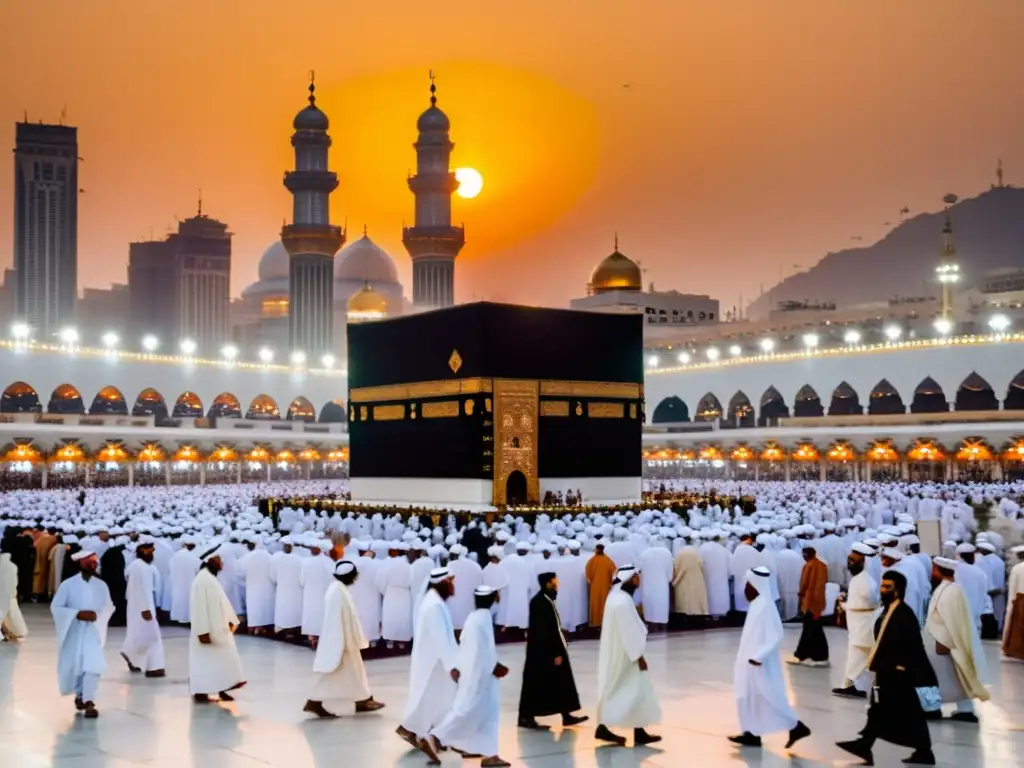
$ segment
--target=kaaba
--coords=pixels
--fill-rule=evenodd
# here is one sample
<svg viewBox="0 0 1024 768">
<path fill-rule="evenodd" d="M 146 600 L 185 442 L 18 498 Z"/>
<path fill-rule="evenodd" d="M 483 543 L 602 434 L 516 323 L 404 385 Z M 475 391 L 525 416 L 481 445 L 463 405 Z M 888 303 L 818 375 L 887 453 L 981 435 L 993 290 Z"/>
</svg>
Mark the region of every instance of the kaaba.
<svg viewBox="0 0 1024 768">
<path fill-rule="evenodd" d="M 483 508 L 539 504 L 547 491 L 581 491 L 586 502 L 639 501 L 641 486 L 641 437 L 645 416 L 643 392 L 643 316 L 627 314 L 607 314 L 482 302 L 348 326 L 350 471 L 352 500 L 458 508 Z"/>
</svg>

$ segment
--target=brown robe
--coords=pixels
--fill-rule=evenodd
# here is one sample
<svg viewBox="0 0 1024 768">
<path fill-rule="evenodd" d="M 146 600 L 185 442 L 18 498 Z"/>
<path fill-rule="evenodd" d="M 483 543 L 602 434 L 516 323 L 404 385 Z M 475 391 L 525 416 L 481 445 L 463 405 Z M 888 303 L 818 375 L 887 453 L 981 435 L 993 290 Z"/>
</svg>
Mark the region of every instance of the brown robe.
<svg viewBox="0 0 1024 768">
<path fill-rule="evenodd" d="M 1024 592 L 1019 592 L 1013 597 L 1014 601 L 1005 627 L 1002 648 L 1003 654 L 1010 658 L 1024 660 Z"/>
<path fill-rule="evenodd" d="M 617 569 L 610 557 L 603 553 L 593 555 L 586 565 L 585 574 L 590 587 L 589 602 L 589 627 L 598 627 L 602 625 L 605 605 Z"/>
<path fill-rule="evenodd" d="M 48 586 L 50 570 L 50 552 L 57 542 L 56 537 L 49 533 L 44 532 L 35 539 L 34 545 L 36 556 L 33 578 L 33 595 L 46 595 L 48 591 Z"/>
<path fill-rule="evenodd" d="M 828 578 L 828 566 L 821 560 L 815 557 L 804 564 L 801 576 L 799 591 L 801 613 L 808 613 L 819 619 L 823 613 L 826 605 L 825 591 Z"/>
</svg>

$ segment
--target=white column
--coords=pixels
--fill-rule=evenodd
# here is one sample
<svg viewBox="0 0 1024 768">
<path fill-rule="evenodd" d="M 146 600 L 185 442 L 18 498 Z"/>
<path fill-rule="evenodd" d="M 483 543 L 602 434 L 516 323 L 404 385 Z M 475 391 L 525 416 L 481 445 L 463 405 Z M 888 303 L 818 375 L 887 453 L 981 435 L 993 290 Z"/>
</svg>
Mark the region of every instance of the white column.
<svg viewBox="0 0 1024 768">
<path fill-rule="evenodd" d="M 134 484 L 134 463 L 130 462 L 128 464 L 128 486 L 133 488 Z"/>
</svg>

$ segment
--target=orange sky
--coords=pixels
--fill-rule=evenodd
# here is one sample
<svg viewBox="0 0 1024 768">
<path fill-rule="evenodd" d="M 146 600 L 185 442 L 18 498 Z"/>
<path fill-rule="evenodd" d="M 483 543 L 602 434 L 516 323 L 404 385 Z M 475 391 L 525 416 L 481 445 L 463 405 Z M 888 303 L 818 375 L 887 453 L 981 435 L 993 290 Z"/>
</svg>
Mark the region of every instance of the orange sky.
<svg viewBox="0 0 1024 768">
<path fill-rule="evenodd" d="M 194 213 L 197 188 L 203 188 L 206 212 L 229 223 L 234 233 L 233 295 L 255 279 L 257 260 L 291 212 L 281 173 L 290 166 L 290 119 L 304 103 L 307 69 L 316 69 L 319 101 L 332 118 L 332 165 L 342 179 L 331 206 L 335 221 L 348 220 L 353 238 L 363 225 L 394 256 L 409 293 L 411 267 L 400 242 L 400 228 L 413 214 L 406 180 L 417 113 L 427 105 L 427 69 L 438 72 L 440 104 L 453 119 L 454 165 L 474 165 L 485 175 L 485 192 L 474 201 L 457 201 L 454 214 L 467 226 L 467 244 L 457 266 L 457 296 L 560 305 L 581 293 L 593 264 L 611 250 L 613 231 L 658 287 L 713 294 L 727 308 L 778 280 L 779 272 L 852 244 L 852 235 L 874 240 L 904 204 L 914 211 L 940 208 L 943 193 L 974 194 L 992 182 L 996 158 L 1002 155 L 1010 182 L 1024 183 L 1024 69 L 1019 52 L 1024 13 L 1022 0 L 833 0 L 520 0 L 512 5 L 476 0 L 348 2 L 344 0 L 179 0 L 173 4 L 132 0 L 51 0 L 0 3 L 0 146 L 13 147 L 14 122 L 27 110 L 31 119 L 57 120 L 64 105 L 81 141 L 80 284 L 98 286 L 125 280 L 128 241 L 163 235 L 177 217 Z M 12 183 L 0 183 L 0 264 L 11 264 Z"/>
</svg>

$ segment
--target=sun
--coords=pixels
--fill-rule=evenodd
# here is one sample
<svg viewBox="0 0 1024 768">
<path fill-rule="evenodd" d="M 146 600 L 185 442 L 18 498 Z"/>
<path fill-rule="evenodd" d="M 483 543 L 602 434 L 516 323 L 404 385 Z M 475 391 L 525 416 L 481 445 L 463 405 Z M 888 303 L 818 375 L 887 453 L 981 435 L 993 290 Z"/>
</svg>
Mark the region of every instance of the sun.
<svg viewBox="0 0 1024 768">
<path fill-rule="evenodd" d="M 455 177 L 459 183 L 459 187 L 457 193 L 460 197 L 468 199 L 477 197 L 480 193 L 484 184 L 482 175 L 476 169 L 468 168 L 459 168 L 455 170 Z"/>
</svg>

